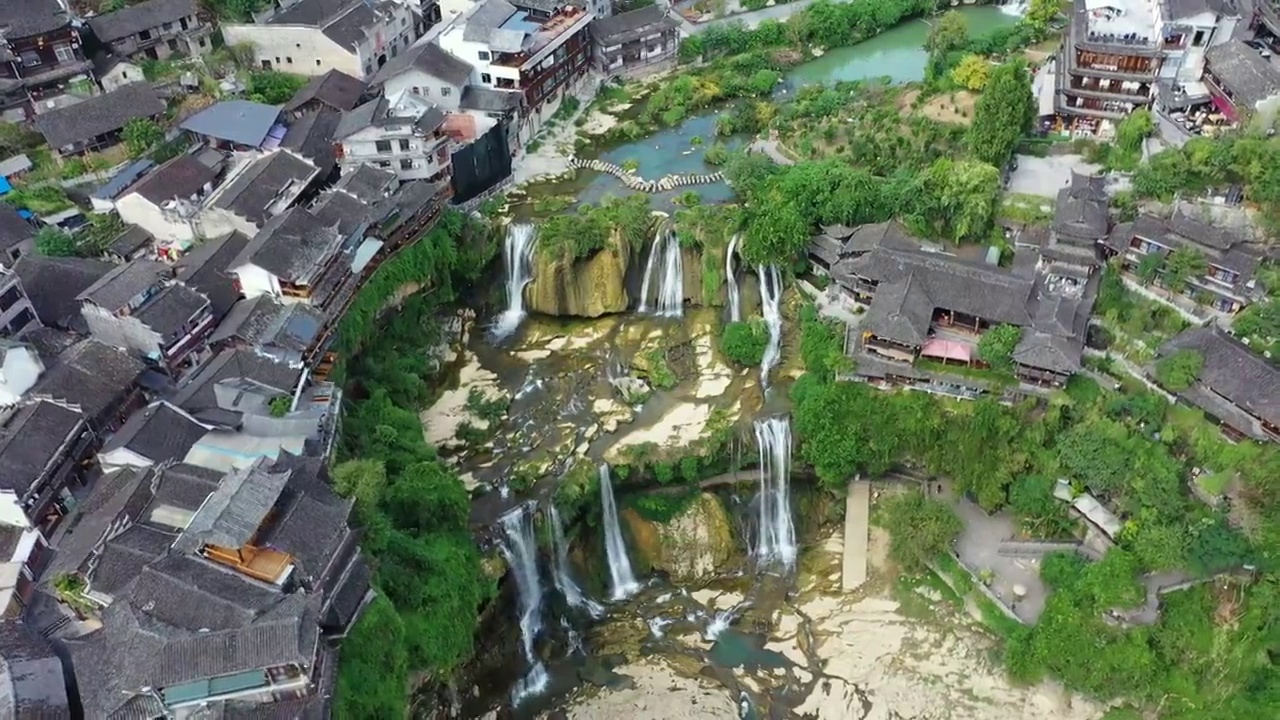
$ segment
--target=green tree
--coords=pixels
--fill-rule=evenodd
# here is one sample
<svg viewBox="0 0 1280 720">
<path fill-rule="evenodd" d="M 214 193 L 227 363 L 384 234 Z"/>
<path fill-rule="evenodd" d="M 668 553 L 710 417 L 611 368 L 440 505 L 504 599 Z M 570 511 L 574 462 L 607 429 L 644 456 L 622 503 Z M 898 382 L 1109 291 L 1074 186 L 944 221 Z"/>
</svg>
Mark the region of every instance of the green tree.
<svg viewBox="0 0 1280 720">
<path fill-rule="evenodd" d="M 308 80 L 303 76 L 271 70 L 261 70 L 250 73 L 246 89 L 246 94 L 250 100 L 265 104 L 278 105 L 288 102 L 292 97 Z"/>
<path fill-rule="evenodd" d="M 385 493 L 384 509 L 395 527 L 416 534 L 440 531 L 462 531 L 466 529 L 469 510 L 469 497 L 455 474 L 437 460 L 415 464 L 410 467 L 390 485 Z"/>
<path fill-rule="evenodd" d="M 1001 324 L 985 332 L 980 338 L 978 344 L 979 357 L 994 369 L 1002 371 L 1011 371 L 1013 367 L 1012 355 L 1021 338 L 1022 332 L 1020 327 L 1007 324 Z"/>
<path fill-rule="evenodd" d="M 1156 377 L 1162 385 L 1174 392 L 1181 392 L 1195 384 L 1204 366 L 1204 357 L 1197 351 L 1188 349 L 1175 352 L 1164 357 L 1156 362 Z"/>
<path fill-rule="evenodd" d="M 1163 282 L 1166 287 L 1175 292 L 1180 292 L 1185 289 L 1188 280 L 1203 275 L 1208 267 L 1204 254 L 1196 248 L 1185 247 L 1173 250 L 1169 255 L 1165 263 Z"/>
<path fill-rule="evenodd" d="M 1107 159 L 1108 165 L 1119 170 L 1134 170 L 1142 158 L 1142 145 L 1145 139 L 1155 131 L 1155 123 L 1150 110 L 1141 107 L 1131 113 L 1118 124 L 1115 143 Z"/>
<path fill-rule="evenodd" d="M 342 641 L 341 668 L 336 685 L 334 717 L 347 719 L 405 717 L 408 711 L 408 693 L 409 673 L 404 624 L 393 605 L 385 597 L 377 596 L 369 605 L 348 636 Z"/>
<path fill-rule="evenodd" d="M 926 497 L 920 491 L 913 491 L 902 495 L 892 496 L 883 502 L 883 524 L 890 534 L 890 552 L 906 571 L 921 570 L 949 548 L 951 543 L 963 528 L 961 522 L 949 505 Z"/>
<path fill-rule="evenodd" d="M 970 42 L 966 19 L 958 11 L 952 10 L 945 13 L 933 23 L 923 45 L 928 55 L 927 78 L 939 77 L 945 72 L 948 54 L 964 47 Z"/>
<path fill-rule="evenodd" d="M 1043 37 L 1047 34 L 1049 25 L 1058 16 L 1060 4 L 1059 0 L 1031 0 L 1022 21 L 1032 30 L 1036 37 Z"/>
<path fill-rule="evenodd" d="M 749 322 L 729 322 L 724 327 L 721 340 L 722 350 L 729 359 L 742 366 L 754 367 L 760 364 L 768 342 L 768 333 L 762 321 L 757 319 Z"/>
<path fill-rule="evenodd" d="M 365 513 L 375 510 L 381 500 L 387 481 L 385 465 L 382 461 L 373 459 L 351 460 L 338 464 L 332 471 L 333 486 L 336 492 L 345 497 L 351 497 L 355 499 L 358 512 Z"/>
<path fill-rule="evenodd" d="M 148 118 L 136 118 L 129 121 L 122 130 L 122 137 L 131 157 L 139 157 L 164 140 L 164 131 L 156 122 Z"/>
<path fill-rule="evenodd" d="M 967 140 L 971 151 L 976 158 L 998 168 L 1004 167 L 1017 144 L 1030 127 L 1035 115 L 1035 103 L 1031 91 L 1031 78 L 1024 62 L 1020 60 L 1009 60 L 993 69 L 985 89 L 975 107 L 974 120 L 968 131 Z"/>
<path fill-rule="evenodd" d="M 1152 252 L 1144 255 L 1135 270 L 1135 274 L 1143 284 L 1148 285 L 1155 281 L 1159 274 L 1160 269 L 1163 267 L 1165 258 L 1161 253 Z"/>
<path fill-rule="evenodd" d="M 76 241 L 70 234 L 56 227 L 45 227 L 38 232 L 35 239 L 36 250 L 39 254 L 49 257 L 71 257 L 78 255 L 78 245 Z"/>
<path fill-rule="evenodd" d="M 978 91 L 984 88 L 990 77 L 991 63 L 985 58 L 976 54 L 970 54 L 964 56 L 956 66 L 951 71 L 950 76 L 953 81 L 966 89 Z"/>
<path fill-rule="evenodd" d="M 942 158 L 931 164 L 918 179 L 914 196 L 908 201 L 913 210 L 909 218 L 923 224 L 922 230 L 930 234 L 949 238 L 957 243 L 986 240 L 992 228 L 1000 186 L 999 172 L 992 166 L 982 162 Z"/>
<path fill-rule="evenodd" d="M 752 207 L 749 211 L 747 228 L 741 248 L 743 260 L 752 265 L 789 265 L 807 244 L 809 240 L 810 225 L 797 209 L 794 203 L 775 198 L 774 202 L 761 206 Z"/>
</svg>

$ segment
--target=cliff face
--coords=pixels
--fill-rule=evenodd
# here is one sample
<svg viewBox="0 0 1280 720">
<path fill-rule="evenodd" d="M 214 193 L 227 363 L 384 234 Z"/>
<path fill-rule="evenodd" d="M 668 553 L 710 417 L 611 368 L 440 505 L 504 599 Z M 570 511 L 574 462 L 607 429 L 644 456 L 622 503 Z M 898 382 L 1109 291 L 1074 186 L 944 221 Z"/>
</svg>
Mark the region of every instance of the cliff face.
<svg viewBox="0 0 1280 720">
<path fill-rule="evenodd" d="M 530 311 L 554 316 L 597 317 L 607 314 L 625 312 L 630 301 L 625 282 L 630 259 L 630 249 L 619 233 L 615 233 L 611 247 L 599 251 L 585 259 L 572 260 L 548 256 L 539 252 L 534 253 L 533 279 L 525 290 L 526 306 Z"/>
<path fill-rule="evenodd" d="M 683 511 L 664 524 L 647 520 L 631 509 L 623 510 L 622 519 L 628 528 L 636 561 L 653 569 L 667 572 L 674 582 L 690 581 L 704 578 L 722 571 L 734 560 L 737 553 L 729 516 L 720 500 L 710 493 L 702 493 Z"/>
</svg>

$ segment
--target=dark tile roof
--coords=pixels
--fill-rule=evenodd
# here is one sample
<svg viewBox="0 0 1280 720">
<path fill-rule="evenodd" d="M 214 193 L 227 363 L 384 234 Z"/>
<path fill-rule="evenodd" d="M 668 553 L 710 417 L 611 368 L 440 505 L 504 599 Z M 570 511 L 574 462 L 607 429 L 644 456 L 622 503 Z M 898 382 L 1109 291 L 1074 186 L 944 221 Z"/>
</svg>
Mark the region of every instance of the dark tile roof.
<svg viewBox="0 0 1280 720">
<path fill-rule="evenodd" d="M 180 463 L 163 469 L 154 497 L 155 503 L 177 507 L 194 513 L 217 488 L 222 480 L 223 473 L 194 465 Z"/>
<path fill-rule="evenodd" d="M 1032 305 L 1032 325 L 1026 328 L 1012 355 L 1014 361 L 1023 365 L 1065 373 L 1079 371 L 1089 317 L 1094 304 L 1101 275 L 1093 272 L 1080 287 L 1061 279 L 1050 280 L 1043 277 L 1038 280 Z"/>
<path fill-rule="evenodd" d="M 310 209 L 313 215 L 326 227 L 337 226 L 339 233 L 345 238 L 358 231 L 362 225 L 366 226 L 374 220 L 374 211 L 368 204 L 346 191 L 338 190 L 324 193 Z"/>
<path fill-rule="evenodd" d="M 241 378 L 255 381 L 271 387 L 293 387 L 296 383 L 301 369 L 249 349 L 227 349 L 205 364 L 190 381 L 179 389 L 172 401 L 185 410 L 192 412 L 218 407 L 214 387 L 220 381 Z"/>
<path fill-rule="evenodd" d="M 148 172 L 155 167 L 155 162 L 149 159 L 143 158 L 134 161 L 117 172 L 111 178 L 92 193 L 92 197 L 107 200 L 112 200 L 117 198 Z"/>
<path fill-rule="evenodd" d="M 1211 225 L 1200 218 L 1175 215 L 1176 220 L 1162 218 L 1144 213 L 1131 222 L 1117 225 L 1115 231 L 1108 235 L 1107 244 L 1118 252 L 1125 252 L 1133 238 L 1140 237 L 1171 249 L 1190 248 L 1197 250 L 1211 263 L 1237 272 L 1241 276 L 1236 283 L 1237 291 L 1243 291 L 1243 285 L 1253 278 L 1254 273 L 1261 262 L 1261 250 L 1245 242 L 1243 236 L 1229 228 Z"/>
<path fill-rule="evenodd" d="M 108 247 L 109 252 L 120 257 L 127 259 L 138 253 L 151 244 L 154 239 L 150 232 L 136 225 L 128 225 L 124 231 L 111 241 Z"/>
<path fill-rule="evenodd" d="M 845 235 L 841 250 L 842 255 L 853 255 L 865 253 L 880 247 L 901 250 L 913 250 L 920 247 L 920 241 L 913 237 L 897 220 L 888 222 L 860 225 Z"/>
<path fill-rule="evenodd" d="M 135 412 L 126 422 L 103 446 L 103 453 L 125 448 L 157 465 L 170 461 L 181 461 L 190 449 L 208 432 L 208 428 L 191 419 L 186 413 L 175 408 L 167 402 L 161 401 Z"/>
<path fill-rule="evenodd" d="M 205 294 L 211 302 L 211 308 L 215 318 L 223 318 L 239 298 L 241 292 L 236 288 L 233 275 L 229 271 L 230 265 L 249 243 L 249 237 L 237 231 L 223 236 L 205 241 L 181 257 L 177 263 L 177 279 Z"/>
<path fill-rule="evenodd" d="M 338 249 L 342 239 L 336 229 L 323 223 L 305 208 L 295 207 L 269 220 L 250 242 L 233 263 L 233 268 L 251 263 L 286 281 L 298 283 L 310 281 L 318 270 Z"/>
<path fill-rule="evenodd" d="M 354 48 L 376 31 L 380 13 L 369 3 L 363 2 L 348 3 L 349 9 L 325 23 L 322 30 L 325 36 L 341 47 L 346 48 Z M 308 0 L 313 3 L 319 0 Z"/>
<path fill-rule="evenodd" d="M 277 348 L 303 353 L 316 340 L 325 323 L 325 317 L 322 311 L 305 303 L 281 304 L 265 294 L 251 300 L 242 300 L 209 340 L 221 341 L 237 338 L 248 345 L 266 350 Z"/>
<path fill-rule="evenodd" d="M 29 492 L 59 455 L 60 451 L 84 429 L 84 417 L 82 413 L 54 402 L 39 400 L 20 409 L 0 431 L 0 489 L 12 491 L 21 498 Z"/>
<path fill-rule="evenodd" d="M 36 116 L 35 125 L 50 146 L 57 148 L 92 139 L 100 135 L 122 129 L 130 120 L 157 116 L 165 111 L 166 105 L 149 83 L 137 83 L 122 87 L 114 91 L 93 97 L 71 106 L 51 110 Z"/>
<path fill-rule="evenodd" d="M 261 227 L 272 214 L 273 206 L 288 192 L 297 193 L 318 173 L 318 169 L 311 163 L 284 149 L 259 158 L 232 179 L 217 195 L 213 202 L 215 206 L 232 212 Z"/>
<path fill-rule="evenodd" d="M 1109 229 L 1108 203 L 1105 188 L 1105 179 L 1095 176 L 1089 176 L 1073 173 L 1071 185 L 1059 191 L 1056 202 L 1053 229 L 1065 243 L 1087 244 L 1106 237 Z"/>
<path fill-rule="evenodd" d="M 210 305 L 210 299 L 203 294 L 179 282 L 168 285 L 144 304 L 135 315 L 141 322 L 161 336 L 163 343 L 178 339 L 186 329 L 190 321 Z"/>
<path fill-rule="evenodd" d="M 330 70 L 322 75 L 311 78 L 282 108 L 289 113 L 313 101 L 317 101 L 336 111 L 345 111 L 354 108 L 366 88 L 363 81 L 337 70 Z"/>
<path fill-rule="evenodd" d="M 326 107 L 306 114 L 296 120 L 288 129 L 281 143 L 282 147 L 291 150 L 314 163 L 325 175 L 335 162 L 334 139 L 341 116 L 341 112 Z"/>
<path fill-rule="evenodd" d="M 20 278 L 39 320 L 46 325 L 61 327 L 71 327 L 74 320 L 80 318 L 78 295 L 117 267 L 113 264 L 96 260 L 77 258 L 57 258 L 28 254 L 19 259 L 14 266 L 14 271 Z"/>
<path fill-rule="evenodd" d="M 129 191 L 140 195 L 158 207 L 168 200 L 176 198 L 188 199 L 201 194 L 204 186 L 215 181 L 220 168 L 207 166 L 190 154 L 183 154 L 168 161 L 133 186 Z"/>
<path fill-rule="evenodd" d="M 202 506 L 178 540 L 176 547 L 185 552 L 195 552 L 205 545 L 214 545 L 226 548 L 240 548 L 254 538 L 267 515 L 276 504 L 289 478 L 289 473 L 274 473 L 267 470 L 264 462 L 260 461 L 252 466 L 231 472 L 223 478 L 219 486 Z"/>
<path fill-rule="evenodd" d="M 134 35 L 144 30 L 161 27 L 165 23 L 177 23 L 182 18 L 196 15 L 197 9 L 194 0 L 147 0 L 139 4 L 128 6 L 120 10 L 103 14 L 89 20 L 89 25 L 100 40 L 109 43 Z"/>
<path fill-rule="evenodd" d="M 358 166 L 353 172 L 344 173 L 335 185 L 335 189 L 342 190 L 369 204 L 375 204 L 384 198 L 396 184 L 396 177 L 394 173 L 367 164 Z"/>
<path fill-rule="evenodd" d="M 389 102 L 385 96 L 379 96 L 351 110 L 342 113 L 334 132 L 334 140 L 341 140 L 353 134 L 376 124 L 381 118 L 385 117 L 389 108 Z"/>
<path fill-rule="evenodd" d="M 517 91 L 506 91 L 475 85 L 469 85 L 464 88 L 460 101 L 460 108 L 489 112 L 505 112 L 513 110 L 518 107 L 522 94 Z"/>
<path fill-rule="evenodd" d="M 58 356 L 83 339 L 81 335 L 57 328 L 46 326 L 41 326 L 30 330 L 23 337 L 23 341 L 34 348 L 47 367 L 56 363 Z"/>
<path fill-rule="evenodd" d="M 634 10 L 594 20 L 592 24 L 592 35 L 601 44 L 608 46 L 628 42 L 653 33 L 672 31 L 678 27 L 678 23 L 668 15 L 665 7 L 654 4 Z"/>
<path fill-rule="evenodd" d="M 143 571 L 148 565 L 164 555 L 176 539 L 177 533 L 142 524 L 134 524 L 118 534 L 113 535 L 88 562 L 86 574 L 92 591 L 115 597 L 127 588 Z"/>
<path fill-rule="evenodd" d="M 916 281 L 914 273 L 909 273 L 906 277 L 880 284 L 866 315 L 865 324 L 867 330 L 879 336 L 903 342 L 912 345 L 921 345 L 926 341 L 935 305 L 920 282 Z"/>
<path fill-rule="evenodd" d="M 33 394 L 50 397 L 79 405 L 86 417 L 96 418 L 122 398 L 128 389 L 132 387 L 144 368 L 142 361 L 129 354 L 90 339 L 82 341 L 68 349 L 44 375 L 32 390 Z"/>
<path fill-rule="evenodd" d="M 282 462 L 278 462 L 271 468 L 273 472 L 288 471 L 288 478 L 273 516 L 261 538 L 262 543 L 291 554 L 300 567 L 302 575 L 314 578 L 319 576 L 336 554 L 343 539 L 349 531 L 348 524 L 354 501 L 338 496 L 327 483 L 327 470 L 323 461 L 316 462 L 316 458 L 287 458 Z"/>
<path fill-rule="evenodd" d="M 1210 47 L 1205 53 L 1207 69 L 1230 91 L 1235 102 L 1250 111 L 1255 110 L 1258 102 L 1280 93 L 1280 72 L 1266 59 L 1242 41 L 1233 39 Z"/>
<path fill-rule="evenodd" d="M 36 234 L 36 229 L 19 215 L 16 209 L 7 204 L 0 204 L 0 249 L 8 250 L 14 247 L 33 240 Z"/>
<path fill-rule="evenodd" d="M 77 505 L 69 530 L 56 539 L 54 558 L 43 576 L 48 578 L 82 569 L 92 553 L 104 540 L 109 530 L 117 526 L 117 520 L 124 514 L 132 496 L 146 483 L 151 482 L 155 471 L 149 468 L 126 467 L 107 473 L 97 479 L 88 497 Z M 123 518 L 125 522 L 138 521 L 138 516 Z"/>
<path fill-rule="evenodd" d="M 160 284 L 172 272 L 165 264 L 149 259 L 140 258 L 133 261 L 117 266 L 93 284 L 78 294 L 77 299 L 95 304 L 113 313 L 129 306 L 134 299 Z"/>
<path fill-rule="evenodd" d="M 25 720 L 60 720 L 71 717 L 62 662 L 46 639 L 19 619 L 0 622 L 0 716 Z"/>
<path fill-rule="evenodd" d="M 1220 223 L 1192 203 L 1178 203 L 1169 221 L 1169 226 L 1172 231 L 1199 244 L 1225 251 L 1237 245 L 1248 242 L 1252 239 L 1248 231 L 1242 228 L 1233 228 Z"/>
<path fill-rule="evenodd" d="M 818 258 L 829 267 L 841 259 L 841 244 L 839 240 L 824 234 L 820 234 L 811 237 L 807 250 L 810 255 Z"/>
<path fill-rule="evenodd" d="M 278 106 L 237 99 L 219 102 L 189 117 L 179 125 L 182 130 L 244 146 L 260 147 L 273 127 L 279 120 L 280 110 Z"/>
<path fill-rule="evenodd" d="M 474 8 L 471 15 L 465 19 L 464 40 L 471 42 L 487 43 L 492 32 L 498 28 L 517 12 L 517 8 L 506 0 L 483 0 L 480 5 Z"/>
<path fill-rule="evenodd" d="M 5 36 L 9 41 L 44 34 L 69 26 L 71 18 L 62 5 L 56 0 L 0 0 L 0 15 L 6 29 Z"/>
<path fill-rule="evenodd" d="M 472 65 L 441 48 L 434 40 L 415 45 L 391 60 L 378 71 L 372 80 L 374 84 L 384 83 L 389 79 L 412 67 L 437 78 L 459 87 L 466 85 L 474 69 Z"/>
<path fill-rule="evenodd" d="M 1203 356 L 1204 362 L 1199 378 L 1199 384 L 1237 406 L 1274 425 L 1280 426 L 1280 370 L 1236 339 L 1212 326 L 1187 330 L 1167 342 L 1158 349 L 1161 357 L 1183 350 L 1193 350 Z"/>
</svg>

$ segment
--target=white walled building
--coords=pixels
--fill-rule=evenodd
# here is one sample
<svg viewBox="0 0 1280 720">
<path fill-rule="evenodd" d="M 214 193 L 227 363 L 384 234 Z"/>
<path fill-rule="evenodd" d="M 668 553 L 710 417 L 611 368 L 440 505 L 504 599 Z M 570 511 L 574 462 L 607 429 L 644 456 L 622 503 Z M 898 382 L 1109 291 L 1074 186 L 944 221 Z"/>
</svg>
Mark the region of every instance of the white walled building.
<svg viewBox="0 0 1280 720">
<path fill-rule="evenodd" d="M 442 130 L 447 113 L 421 96 L 403 92 L 393 98 L 380 97 L 343 115 L 334 136 L 339 148 L 338 161 L 344 173 L 348 173 L 362 165 L 369 164 L 395 173 L 401 182 L 421 179 L 434 181 L 447 178 L 451 168 L 449 140 Z"/>
<path fill-rule="evenodd" d="M 248 43 L 253 46 L 255 63 L 263 68 L 307 75 L 320 75 L 332 70 L 338 70 L 357 78 L 368 79 L 380 68 L 406 50 L 430 27 L 439 21 L 440 13 L 436 3 L 418 5 L 404 0 L 301 0 L 252 24 L 227 24 L 222 27 L 227 44 Z"/>
<path fill-rule="evenodd" d="M 383 86 L 385 96 L 394 97 L 403 93 L 419 96 L 450 112 L 457 112 L 464 89 L 471 82 L 474 71 L 472 64 L 446 51 L 435 42 L 424 42 L 414 46 L 378 71 L 372 82 Z"/>
</svg>

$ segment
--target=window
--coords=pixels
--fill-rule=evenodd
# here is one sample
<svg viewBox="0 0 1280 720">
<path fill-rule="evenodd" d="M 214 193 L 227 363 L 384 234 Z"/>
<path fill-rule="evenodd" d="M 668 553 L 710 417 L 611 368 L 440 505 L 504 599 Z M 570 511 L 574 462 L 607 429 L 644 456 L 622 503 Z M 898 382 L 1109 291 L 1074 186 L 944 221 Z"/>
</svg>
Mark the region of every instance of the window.
<svg viewBox="0 0 1280 720">
<path fill-rule="evenodd" d="M 300 49 L 301 47 L 300 43 L 295 43 L 295 48 Z"/>
<path fill-rule="evenodd" d="M 399 151 L 406 152 L 410 150 L 410 141 L 406 139 L 399 139 Z"/>
<path fill-rule="evenodd" d="M 411 93 L 414 95 L 421 95 L 421 88 L 419 87 L 415 86 L 411 88 Z"/>
<path fill-rule="evenodd" d="M 401 170 L 412 170 L 414 167 L 414 163 L 412 159 L 401 159 L 399 165 Z"/>
<path fill-rule="evenodd" d="M 275 56 L 274 60 L 277 65 L 279 65 L 281 64 L 281 60 L 279 56 Z"/>
<path fill-rule="evenodd" d="M 172 30 L 173 24 L 172 22 L 165 22 L 162 26 L 162 30 L 167 32 Z"/>
<path fill-rule="evenodd" d="M 479 60 L 486 61 L 490 60 L 491 56 L 489 52 L 485 51 L 479 51 L 478 56 Z"/>
<path fill-rule="evenodd" d="M 447 86 L 441 86 L 441 97 L 448 97 L 451 95 L 452 89 Z"/>
<path fill-rule="evenodd" d="M 483 84 L 492 84 L 492 79 L 490 74 L 486 73 L 482 73 L 480 77 Z"/>
<path fill-rule="evenodd" d="M 287 64 L 293 64 L 293 60 L 292 57 L 286 56 L 285 60 Z"/>
<path fill-rule="evenodd" d="M 395 58 L 398 53 L 399 47 L 393 44 L 390 48 L 390 57 Z"/>
<path fill-rule="evenodd" d="M 75 60 L 75 52 L 69 45 L 61 44 L 54 46 L 55 54 L 59 62 L 70 62 Z"/>
<path fill-rule="evenodd" d="M 184 17 L 179 20 L 181 30 L 185 31 L 189 30 L 189 26 L 188 19 Z"/>
<path fill-rule="evenodd" d="M 406 27 L 407 25 L 407 18 L 403 17 L 402 16 L 401 23 L 401 27 Z"/>
<path fill-rule="evenodd" d="M 33 51 L 25 51 L 20 54 L 23 66 L 28 67 L 32 67 L 40 65 L 42 61 L 39 55 Z"/>
<path fill-rule="evenodd" d="M 127 80 L 129 79 L 128 72 L 122 69 L 121 74 L 122 79 Z"/>
<path fill-rule="evenodd" d="M 388 154 L 392 152 L 391 141 L 379 140 L 375 142 L 375 150 L 380 154 Z"/>
<path fill-rule="evenodd" d="M 318 67 L 321 66 L 321 61 L 318 57 L 315 61 L 315 65 Z"/>
<path fill-rule="evenodd" d="M 197 40 L 199 47 L 203 48 L 206 47 L 206 39 L 202 37 Z M 318 60 L 317 63 L 318 65 Z"/>
<path fill-rule="evenodd" d="M 377 167 L 385 169 L 390 169 L 392 165 L 390 161 L 379 161 L 375 163 Z"/>
<path fill-rule="evenodd" d="M 12 306 L 20 300 L 21 294 L 16 286 L 12 286 L 0 296 L 0 312 L 8 311 Z"/>
</svg>

